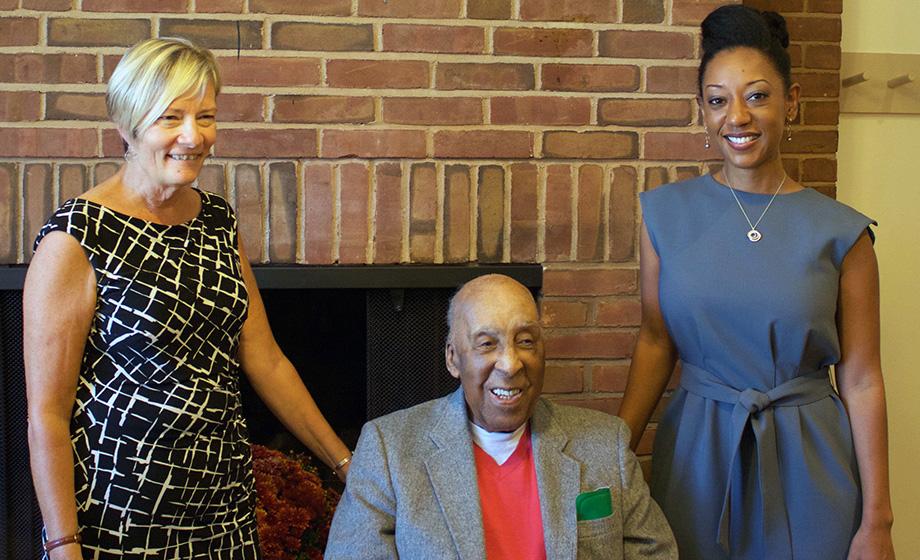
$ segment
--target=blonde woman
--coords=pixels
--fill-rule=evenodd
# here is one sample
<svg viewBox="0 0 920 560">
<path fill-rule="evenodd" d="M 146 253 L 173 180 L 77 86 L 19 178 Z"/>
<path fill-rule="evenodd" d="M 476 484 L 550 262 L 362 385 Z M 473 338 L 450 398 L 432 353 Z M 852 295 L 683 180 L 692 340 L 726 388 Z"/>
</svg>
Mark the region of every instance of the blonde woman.
<svg viewBox="0 0 920 560">
<path fill-rule="evenodd" d="M 114 71 L 107 92 L 108 111 L 126 145 L 125 162 L 117 174 L 60 207 L 39 233 L 24 292 L 24 345 L 30 420 L 29 439 L 35 488 L 44 519 L 46 556 L 53 560 L 88 558 L 100 560 L 126 557 L 204 559 L 259 559 L 250 451 L 239 397 L 239 372 L 241 368 L 264 401 L 299 439 L 344 478 L 350 455 L 317 408 L 296 371 L 274 341 L 252 273 L 238 237 L 235 217 L 225 200 L 192 187 L 216 139 L 217 95 L 222 84 L 212 53 L 179 39 L 150 39 L 131 48 Z"/>
</svg>

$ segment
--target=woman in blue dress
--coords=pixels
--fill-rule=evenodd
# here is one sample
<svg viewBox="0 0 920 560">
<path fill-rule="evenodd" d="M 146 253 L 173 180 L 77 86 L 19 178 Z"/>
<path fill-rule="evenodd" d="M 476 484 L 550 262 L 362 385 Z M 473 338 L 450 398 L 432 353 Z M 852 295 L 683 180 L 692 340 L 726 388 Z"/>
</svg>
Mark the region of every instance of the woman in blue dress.
<svg viewBox="0 0 920 560">
<path fill-rule="evenodd" d="M 659 188 L 641 195 L 644 224 L 641 239 L 642 322 L 620 414 L 630 426 L 635 449 L 679 359 L 681 366 L 680 382 L 657 429 L 652 466 L 652 492 L 673 527 L 682 559 L 893 559 L 888 475 L 886 409 L 879 353 L 878 269 L 872 245 L 871 219 L 798 183 L 786 174 L 779 151 L 798 112 L 800 86 L 791 81 L 787 30 L 782 16 L 735 5 L 716 9 L 702 23 L 702 58 L 699 70 L 699 100 L 706 130 L 706 148 L 720 150 L 724 166 L 713 174 Z"/>
</svg>

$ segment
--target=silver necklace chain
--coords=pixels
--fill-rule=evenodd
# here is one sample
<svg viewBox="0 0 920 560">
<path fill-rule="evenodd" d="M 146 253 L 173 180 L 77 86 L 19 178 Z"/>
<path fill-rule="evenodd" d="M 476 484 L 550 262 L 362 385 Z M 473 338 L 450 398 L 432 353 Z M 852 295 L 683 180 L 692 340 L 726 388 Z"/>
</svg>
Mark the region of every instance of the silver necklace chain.
<svg viewBox="0 0 920 560">
<path fill-rule="evenodd" d="M 742 204 L 736 194 L 736 189 L 732 186 L 727 174 L 723 172 L 723 175 L 734 199 L 751 229 L 747 233 L 747 237 L 752 243 L 756 243 L 762 239 L 762 234 L 757 228 L 782 188 L 788 176 L 785 172 L 782 180 L 759 217 L 756 222 L 752 223 Z"/>
</svg>

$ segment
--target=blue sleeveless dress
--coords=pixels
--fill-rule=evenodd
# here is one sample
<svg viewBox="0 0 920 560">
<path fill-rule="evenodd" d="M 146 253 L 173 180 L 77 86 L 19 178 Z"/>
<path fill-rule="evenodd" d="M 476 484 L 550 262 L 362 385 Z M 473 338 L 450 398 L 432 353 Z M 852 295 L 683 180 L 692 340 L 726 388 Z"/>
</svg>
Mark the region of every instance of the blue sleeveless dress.
<svg viewBox="0 0 920 560">
<path fill-rule="evenodd" d="M 79 241 L 98 279 L 96 310 L 82 360 L 71 426 L 77 511 L 85 559 L 253 560 L 260 557 L 256 525 L 254 487 L 248 436 L 240 402 L 238 350 L 240 332 L 247 313 L 248 297 L 238 256 L 236 218 L 226 202 L 216 195 L 200 192 L 202 207 L 198 216 L 185 224 L 163 225 L 122 214 L 80 198 L 65 201 L 40 231 L 35 246 L 50 232 L 64 231 Z"/>
<path fill-rule="evenodd" d="M 682 378 L 658 427 L 653 454 L 652 493 L 672 525 L 683 560 L 758 559 L 766 560 L 801 559 L 844 560 L 860 520 L 861 502 L 858 474 L 848 415 L 830 381 L 828 368 L 841 359 L 836 322 L 840 268 L 845 255 L 873 220 L 811 189 L 777 196 L 758 228 L 764 237 L 755 244 L 747 239 L 748 226 L 729 189 L 708 176 L 668 185 L 640 194 L 645 225 L 660 260 L 659 297 L 664 320 L 678 351 Z M 759 217 L 771 195 L 737 193 L 752 221 Z"/>
</svg>

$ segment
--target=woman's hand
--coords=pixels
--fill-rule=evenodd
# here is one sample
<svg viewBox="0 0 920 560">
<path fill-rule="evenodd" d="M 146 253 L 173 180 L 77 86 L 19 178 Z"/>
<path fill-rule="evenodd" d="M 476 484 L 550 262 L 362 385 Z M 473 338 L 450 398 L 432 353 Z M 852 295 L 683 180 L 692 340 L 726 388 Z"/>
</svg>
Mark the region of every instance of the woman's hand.
<svg viewBox="0 0 920 560">
<path fill-rule="evenodd" d="M 863 523 L 852 540 L 847 560 L 894 560 L 895 558 L 890 526 L 870 526 Z"/>
<path fill-rule="evenodd" d="M 75 543 L 67 545 L 62 546 L 52 550 L 48 555 L 50 560 L 83 560 L 80 544 Z"/>
</svg>

